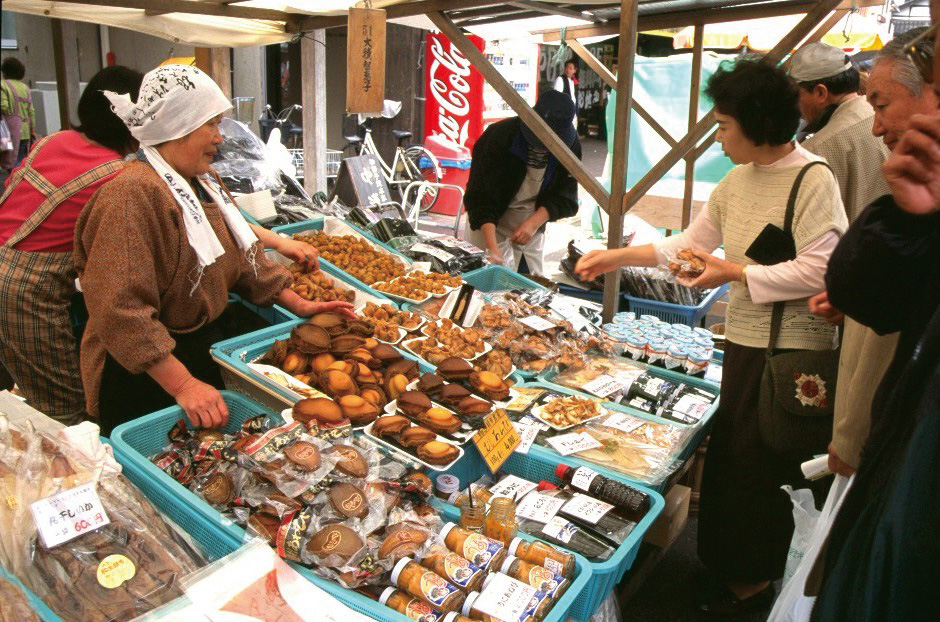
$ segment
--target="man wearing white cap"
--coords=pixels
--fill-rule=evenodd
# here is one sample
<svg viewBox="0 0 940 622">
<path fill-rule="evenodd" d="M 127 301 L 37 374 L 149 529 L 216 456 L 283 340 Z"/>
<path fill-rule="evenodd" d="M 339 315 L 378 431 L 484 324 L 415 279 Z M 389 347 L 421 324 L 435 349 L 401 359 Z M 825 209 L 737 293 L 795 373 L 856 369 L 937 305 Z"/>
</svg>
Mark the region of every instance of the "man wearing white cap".
<svg viewBox="0 0 940 622">
<path fill-rule="evenodd" d="M 874 110 L 864 97 L 858 95 L 860 75 L 842 50 L 818 41 L 805 46 L 794 53 L 789 74 L 799 86 L 799 104 L 802 117 L 807 123 L 804 132 L 811 135 L 801 145 L 808 150 L 825 158 L 833 169 L 850 223 L 869 203 L 890 191 L 879 169 L 890 152 L 872 133 Z"/>
<path fill-rule="evenodd" d="M 890 192 L 880 168 L 890 152 L 888 148 L 873 132 L 876 110 L 858 93 L 859 75 L 842 50 L 820 42 L 804 46 L 794 54 L 789 75 L 799 84 L 801 115 L 809 122 L 805 129 L 812 135 L 801 144 L 807 149 L 826 158 L 835 173 L 850 223 L 871 203 Z M 872 398 L 896 347 L 897 335 L 881 336 L 847 317 L 844 322 L 842 346 L 834 412 L 833 438 L 829 448 L 829 466 L 832 471 L 847 476 L 853 474 L 859 463 L 862 448 L 869 434 Z M 823 292 L 810 300 L 810 308 L 814 313 L 829 309 L 827 293 Z M 842 322 L 841 314 L 832 314 L 830 321 Z"/>
</svg>

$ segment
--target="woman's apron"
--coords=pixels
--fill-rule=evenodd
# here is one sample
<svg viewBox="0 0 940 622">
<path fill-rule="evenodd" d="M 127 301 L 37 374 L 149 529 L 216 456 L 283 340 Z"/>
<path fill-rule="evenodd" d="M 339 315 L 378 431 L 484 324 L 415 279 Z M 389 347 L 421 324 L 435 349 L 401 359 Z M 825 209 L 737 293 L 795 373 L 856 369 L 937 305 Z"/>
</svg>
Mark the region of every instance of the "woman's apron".
<svg viewBox="0 0 940 622">
<path fill-rule="evenodd" d="M 31 406 L 66 425 L 79 423 L 85 415 L 85 403 L 80 374 L 78 346 L 70 323 L 69 309 L 72 297 L 76 292 L 75 281 L 76 275 L 71 252 L 32 252 L 16 250 L 15 246 L 34 232 L 59 205 L 87 187 L 121 170 L 123 162 L 119 159 L 99 165 L 58 188 L 30 166 L 52 135 L 37 143 L 20 168 L 16 170 L 0 200 L 0 208 L 20 183 L 28 183 L 41 193 L 45 199 L 0 248 L 0 358 Z"/>
</svg>

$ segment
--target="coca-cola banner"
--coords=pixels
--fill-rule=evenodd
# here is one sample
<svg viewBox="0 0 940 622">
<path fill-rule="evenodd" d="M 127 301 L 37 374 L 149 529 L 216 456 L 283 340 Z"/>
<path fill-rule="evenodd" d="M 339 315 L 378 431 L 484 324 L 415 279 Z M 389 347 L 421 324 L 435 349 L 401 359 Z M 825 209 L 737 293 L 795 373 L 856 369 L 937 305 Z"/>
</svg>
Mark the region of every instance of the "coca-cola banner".
<svg viewBox="0 0 940 622">
<path fill-rule="evenodd" d="M 426 89 L 425 138 L 439 133 L 452 141 L 470 148 L 483 131 L 483 77 L 444 34 L 429 34 L 427 35 L 425 73 Z M 469 40 L 480 50 L 484 51 L 485 41 L 476 35 L 468 35 Z"/>
</svg>

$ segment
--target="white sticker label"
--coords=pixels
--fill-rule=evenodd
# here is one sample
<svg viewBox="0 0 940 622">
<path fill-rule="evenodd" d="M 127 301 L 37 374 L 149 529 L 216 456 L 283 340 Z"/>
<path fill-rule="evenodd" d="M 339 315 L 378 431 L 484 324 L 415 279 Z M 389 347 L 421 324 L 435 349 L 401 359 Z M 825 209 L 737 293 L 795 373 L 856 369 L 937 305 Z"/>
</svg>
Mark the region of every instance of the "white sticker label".
<svg viewBox="0 0 940 622">
<path fill-rule="evenodd" d="M 578 467 L 574 472 L 572 476 L 571 484 L 573 487 L 587 491 L 595 477 L 597 477 L 598 473 L 587 467 Z"/>
<path fill-rule="evenodd" d="M 574 534 L 578 530 L 577 526 L 561 517 L 557 516 L 553 518 L 543 527 L 542 532 L 552 538 L 565 543 L 569 543 Z"/>
<path fill-rule="evenodd" d="M 595 439 L 589 434 L 585 432 L 580 432 L 556 436 L 547 439 L 551 446 L 562 455 L 568 455 L 579 452 L 602 447 L 602 444 Z"/>
<path fill-rule="evenodd" d="M 567 515 L 588 521 L 592 524 L 596 524 L 609 511 L 615 507 L 607 503 L 579 493 L 575 494 L 560 510 Z"/>
<path fill-rule="evenodd" d="M 519 319 L 520 322 L 537 331 L 542 331 L 558 327 L 555 323 L 536 315 L 524 317 Z"/>
<path fill-rule="evenodd" d="M 500 497 L 504 497 L 516 501 L 537 488 L 536 484 L 527 480 L 512 475 L 508 475 L 489 489 L 492 495 L 491 500 Z"/>
<path fill-rule="evenodd" d="M 608 375 L 601 375 L 586 383 L 582 386 L 583 390 L 596 396 L 602 398 L 607 397 L 615 393 L 622 393 L 625 388 L 622 383 Z"/>
<path fill-rule="evenodd" d="M 616 429 L 628 434 L 632 433 L 647 423 L 646 421 L 623 413 L 613 413 L 601 422 L 603 426 Z"/>
<path fill-rule="evenodd" d="M 525 518 L 542 523 L 547 523 L 555 516 L 565 503 L 564 499 L 538 493 L 539 492 L 532 492 L 523 498 L 517 507 L 516 514 Z"/>
<path fill-rule="evenodd" d="M 577 332 L 590 325 L 591 323 L 582 315 L 576 306 L 566 301 L 559 299 L 556 295 L 549 303 L 549 308 L 557 313 L 563 318 L 571 323 Z"/>
<path fill-rule="evenodd" d="M 49 549 L 81 535 L 99 528 L 110 523 L 93 483 L 88 483 L 32 503 L 30 509 L 44 546 Z"/>
<path fill-rule="evenodd" d="M 492 579 L 473 604 L 474 610 L 505 622 L 513 622 L 521 619 L 532 599 L 537 593 L 536 588 L 501 573 L 494 573 Z"/>
<path fill-rule="evenodd" d="M 442 249 L 438 248 L 434 246 L 422 243 L 415 243 L 410 249 L 411 251 L 423 253 L 437 258 L 445 262 L 452 260 L 455 256 Z"/>
<path fill-rule="evenodd" d="M 683 415 L 686 420 L 696 422 L 700 420 L 710 406 L 710 402 L 703 398 L 693 395 L 683 395 L 672 408 L 673 412 Z"/>
<path fill-rule="evenodd" d="M 520 443 L 514 451 L 521 454 L 527 454 L 538 434 L 540 429 L 534 425 L 529 425 L 520 421 L 521 422 L 514 422 L 513 425 L 521 441 Z"/>
</svg>

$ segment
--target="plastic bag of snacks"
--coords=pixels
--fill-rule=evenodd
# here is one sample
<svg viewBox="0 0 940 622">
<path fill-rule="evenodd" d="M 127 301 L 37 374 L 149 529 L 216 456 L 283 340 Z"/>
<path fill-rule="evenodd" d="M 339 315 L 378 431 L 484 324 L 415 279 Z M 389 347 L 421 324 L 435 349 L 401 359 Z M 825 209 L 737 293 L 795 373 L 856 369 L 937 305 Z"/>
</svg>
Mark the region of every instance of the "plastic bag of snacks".
<svg viewBox="0 0 940 622">
<path fill-rule="evenodd" d="M 132 619 L 182 594 L 179 578 L 204 564 L 200 557 L 179 539 L 142 495 L 114 470 L 88 460 L 87 454 L 54 437 L 38 433 L 29 423 L 22 427 L 10 425 L 5 416 L 0 418 L 0 492 L 6 501 L 0 508 L 3 544 L 0 561 L 61 618 L 105 622 Z M 62 516 L 63 511 L 70 512 L 67 519 Z"/>
<path fill-rule="evenodd" d="M 611 413 L 605 417 L 593 420 L 580 427 L 571 429 L 571 433 L 586 433 L 599 443 L 600 447 L 574 453 L 579 458 L 621 472 L 638 482 L 656 485 L 666 479 L 678 466 L 676 459 L 690 437 L 688 429 L 681 429 L 668 424 L 651 422 L 625 413 Z"/>
</svg>

